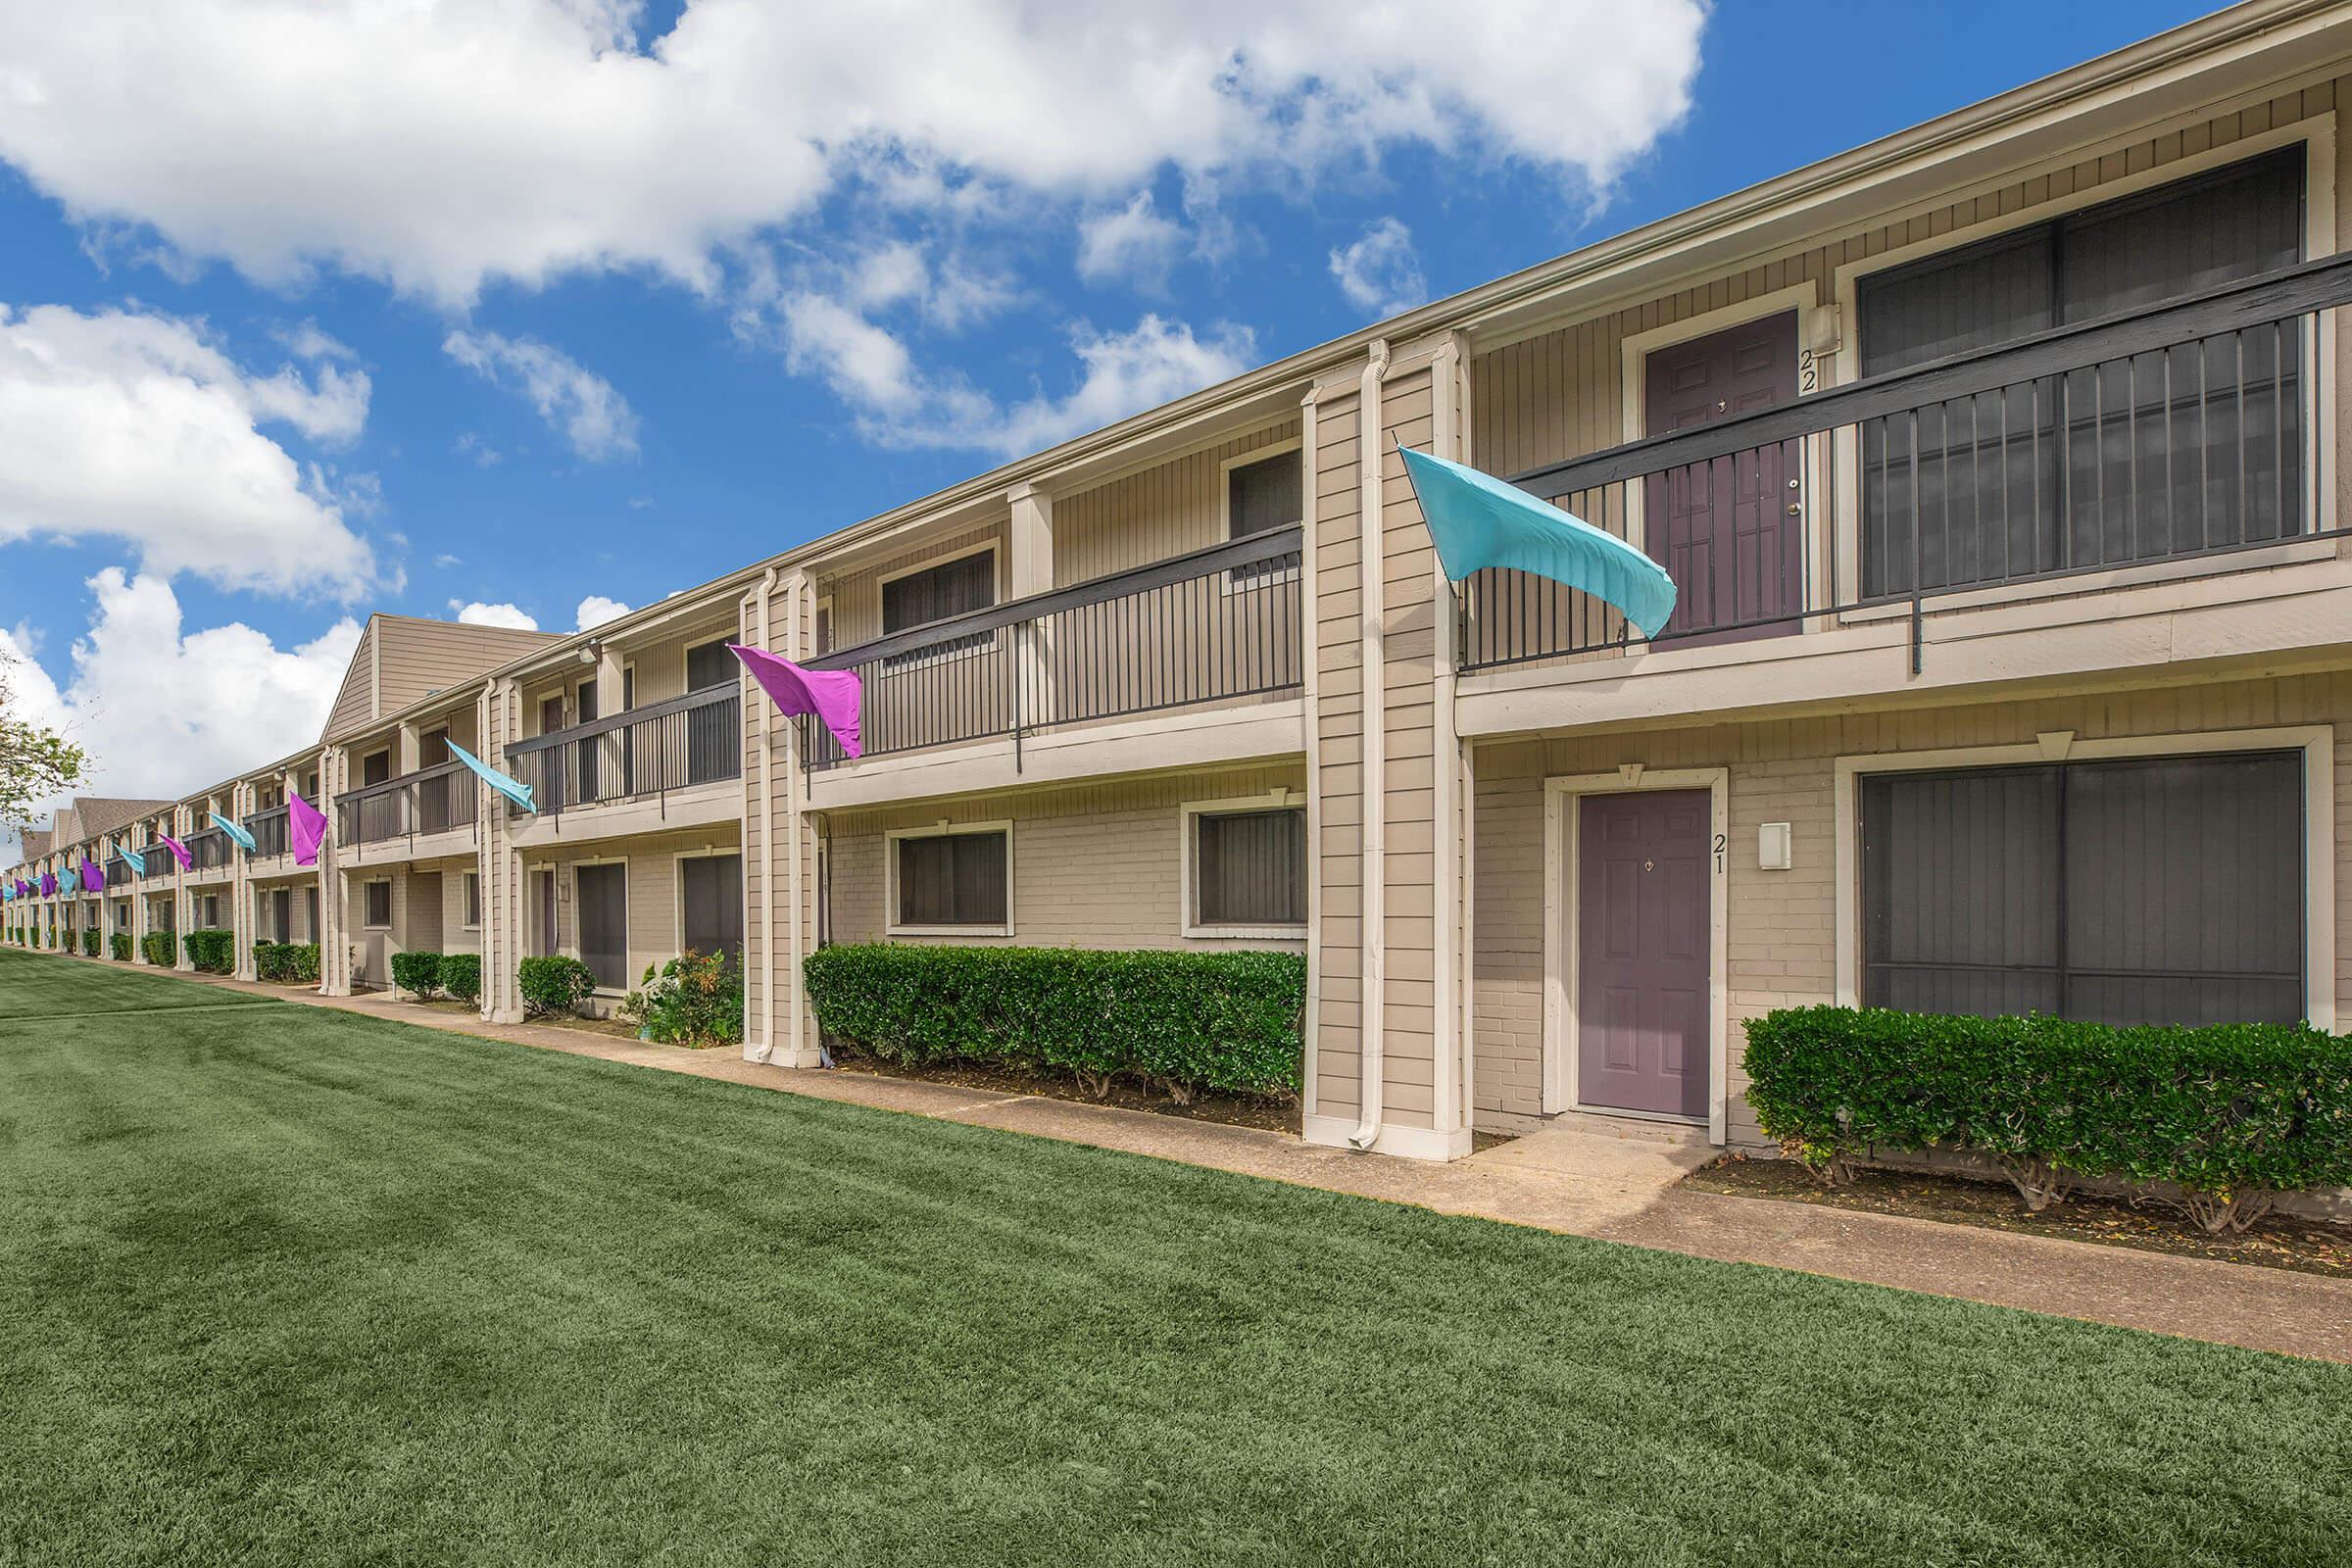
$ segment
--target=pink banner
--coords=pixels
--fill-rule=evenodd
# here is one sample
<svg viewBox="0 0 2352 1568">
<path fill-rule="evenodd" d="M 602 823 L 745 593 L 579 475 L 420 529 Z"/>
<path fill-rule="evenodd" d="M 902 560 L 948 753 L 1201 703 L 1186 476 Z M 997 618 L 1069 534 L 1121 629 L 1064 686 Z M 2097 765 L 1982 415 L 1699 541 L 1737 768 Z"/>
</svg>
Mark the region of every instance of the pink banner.
<svg viewBox="0 0 2352 1568">
<path fill-rule="evenodd" d="M 326 831 L 326 819 L 320 811 L 299 796 L 289 792 L 288 799 L 290 838 L 298 864 L 315 864 L 318 860 Z"/>
<path fill-rule="evenodd" d="M 811 671 L 770 653 L 730 643 L 729 647 L 785 716 L 812 714 L 820 718 L 852 759 L 861 756 L 860 722 L 861 681 L 855 671 Z"/>
<path fill-rule="evenodd" d="M 184 872 L 193 868 L 193 858 L 191 852 L 179 841 L 168 835 L 158 833 L 157 837 L 159 842 L 171 850 Z"/>
</svg>

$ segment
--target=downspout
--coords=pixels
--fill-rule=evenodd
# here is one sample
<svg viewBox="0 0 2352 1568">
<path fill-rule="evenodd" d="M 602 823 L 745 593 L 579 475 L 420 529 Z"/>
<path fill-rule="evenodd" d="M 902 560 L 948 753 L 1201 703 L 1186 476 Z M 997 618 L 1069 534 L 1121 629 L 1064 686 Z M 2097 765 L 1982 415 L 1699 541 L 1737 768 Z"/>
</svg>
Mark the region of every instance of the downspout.
<svg viewBox="0 0 2352 1568">
<path fill-rule="evenodd" d="M 773 883 L 775 866 L 772 768 L 773 710 L 763 707 L 759 769 L 761 815 L 761 934 L 764 976 L 761 991 L 761 1025 L 757 1046 L 747 1054 L 751 1060 L 763 1063 L 772 1059 L 774 1043 L 775 946 Z M 769 605 L 779 569 L 769 566 L 760 586 L 757 606 L 758 648 L 768 648 Z"/>
<path fill-rule="evenodd" d="M 1310 386 L 1301 399 L 1302 527 L 1301 538 L 1301 676 L 1302 747 L 1305 765 L 1306 887 L 1308 921 L 1306 932 L 1306 986 L 1302 1025 L 1301 1124 L 1317 1115 L 1323 901 L 1321 868 L 1323 813 L 1319 710 L 1319 650 L 1318 508 L 1315 479 L 1318 445 L 1318 388 Z"/>
<path fill-rule="evenodd" d="M 1359 932 L 1360 952 L 1358 1044 L 1360 1066 L 1360 1124 L 1348 1142 L 1356 1150 L 1371 1150 L 1379 1135 L 1384 1107 L 1385 898 L 1385 650 L 1382 520 L 1381 389 L 1391 358 L 1386 339 L 1374 339 L 1359 383 L 1358 431 L 1359 494 L 1358 588 L 1359 592 L 1361 691 L 1361 848 Z"/>
</svg>

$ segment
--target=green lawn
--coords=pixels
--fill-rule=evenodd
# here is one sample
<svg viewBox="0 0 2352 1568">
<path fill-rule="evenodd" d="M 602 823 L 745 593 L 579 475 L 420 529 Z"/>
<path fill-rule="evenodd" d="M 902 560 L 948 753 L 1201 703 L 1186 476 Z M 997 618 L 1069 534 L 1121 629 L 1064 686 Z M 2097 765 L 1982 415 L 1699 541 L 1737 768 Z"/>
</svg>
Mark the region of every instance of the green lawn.
<svg viewBox="0 0 2352 1568">
<path fill-rule="evenodd" d="M 223 994 L 126 970 L 0 951 L 0 1562 L 15 1563 L 2312 1563 L 2352 1560 L 2352 1370 L 1468 1221 L 1135 1158 L 265 1002 L 222 1007 Z"/>
</svg>

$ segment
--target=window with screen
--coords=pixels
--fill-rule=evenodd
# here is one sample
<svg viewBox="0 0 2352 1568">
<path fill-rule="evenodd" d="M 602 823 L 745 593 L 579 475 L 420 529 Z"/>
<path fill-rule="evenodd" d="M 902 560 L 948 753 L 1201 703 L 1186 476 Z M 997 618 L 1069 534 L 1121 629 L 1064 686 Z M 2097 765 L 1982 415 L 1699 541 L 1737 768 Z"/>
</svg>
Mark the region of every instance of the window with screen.
<svg viewBox="0 0 2352 1568">
<path fill-rule="evenodd" d="M 463 925 L 467 928 L 478 928 L 481 923 L 480 891 L 478 873 L 469 872 L 463 875 Z"/>
<path fill-rule="evenodd" d="M 1992 1015 L 2036 1012 L 2118 1024 L 2300 1020 L 2304 1012 L 2303 761 L 2298 752 L 2072 763 L 1934 773 L 1866 775 L 1860 786 L 1863 1003 L 1916 1011 Z"/>
<path fill-rule="evenodd" d="M 2263 325 L 1863 423 L 1863 593 L 1878 597 L 2140 561 L 2292 535 L 2304 527 L 2302 348 L 2295 328 Z M 2302 257 L 2304 163 L 2299 145 L 1866 276 L 1857 285 L 1861 375 L 1871 377 L 2185 296 L 2294 264 Z"/>
<path fill-rule="evenodd" d="M 1199 927 L 1256 927 L 1303 925 L 1307 917 L 1305 815 L 1302 807 L 1228 812 L 1204 812 L 1195 815 L 1194 922 Z"/>
<path fill-rule="evenodd" d="M 576 867 L 577 915 L 580 958 L 593 974 L 600 988 L 612 990 L 625 989 L 629 980 L 627 960 L 626 867 L 618 862 Z"/>
<path fill-rule="evenodd" d="M 897 925 L 914 928 L 971 926 L 1002 928 L 1009 923 L 1008 836 L 1004 829 L 899 838 L 896 842 Z"/>
<path fill-rule="evenodd" d="M 991 608 L 997 603 L 995 553 L 985 550 L 889 579 L 882 584 L 882 629 L 885 636 L 946 618 Z M 885 662 L 885 668 L 895 670 L 993 646 L 995 633 L 981 632 L 895 656 Z"/>
<path fill-rule="evenodd" d="M 377 928 L 389 927 L 392 922 L 392 885 L 388 882 L 374 881 L 364 884 L 364 919 L 367 926 Z"/>
<path fill-rule="evenodd" d="M 739 855 L 689 858 L 680 863 L 681 933 L 684 949 L 701 955 L 722 954 L 739 962 L 743 944 L 742 862 Z"/>
<path fill-rule="evenodd" d="M 1226 511 L 1228 538 L 1236 539 L 1294 526 L 1302 520 L 1302 459 L 1297 450 L 1235 466 L 1226 470 Z M 1227 575 L 1235 585 L 1253 585 L 1279 578 L 1294 569 L 1288 563 L 1265 562 L 1235 568 Z"/>
</svg>

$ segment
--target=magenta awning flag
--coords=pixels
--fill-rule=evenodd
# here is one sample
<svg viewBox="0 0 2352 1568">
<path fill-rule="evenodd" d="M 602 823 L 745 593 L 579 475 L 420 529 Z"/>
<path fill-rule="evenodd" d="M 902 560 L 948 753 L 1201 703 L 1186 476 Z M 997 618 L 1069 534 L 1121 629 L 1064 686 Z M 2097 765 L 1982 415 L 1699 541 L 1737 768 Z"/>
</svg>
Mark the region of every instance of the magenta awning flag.
<svg viewBox="0 0 2352 1568">
<path fill-rule="evenodd" d="M 288 792 L 289 833 L 297 863 L 305 865 L 315 864 L 318 860 L 326 831 L 326 818 L 319 810 L 298 795 Z"/>
<path fill-rule="evenodd" d="M 106 880 L 102 865 L 99 861 L 85 859 L 80 871 L 80 876 L 83 887 L 91 891 L 101 891 L 105 888 Z"/>
<path fill-rule="evenodd" d="M 180 867 L 184 872 L 193 868 L 193 855 L 183 843 L 168 835 L 159 833 L 155 836 L 159 842 L 172 851 Z"/>
<path fill-rule="evenodd" d="M 40 885 L 42 897 L 53 898 L 57 895 L 59 885 L 56 876 L 51 872 L 44 871 L 41 876 Z"/>
<path fill-rule="evenodd" d="M 855 671 L 812 671 L 765 651 L 730 643 L 729 647 L 785 716 L 815 715 L 825 724 L 851 759 L 861 756 L 860 722 L 861 679 Z"/>
</svg>

